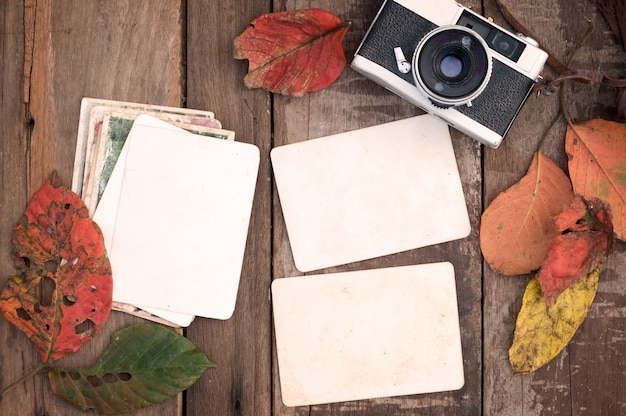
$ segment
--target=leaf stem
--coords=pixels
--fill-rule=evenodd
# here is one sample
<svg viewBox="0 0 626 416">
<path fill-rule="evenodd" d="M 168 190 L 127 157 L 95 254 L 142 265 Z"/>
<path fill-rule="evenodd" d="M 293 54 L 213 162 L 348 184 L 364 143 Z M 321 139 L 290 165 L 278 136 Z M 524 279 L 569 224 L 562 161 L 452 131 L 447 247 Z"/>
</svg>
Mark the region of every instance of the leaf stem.
<svg viewBox="0 0 626 416">
<path fill-rule="evenodd" d="M 42 363 L 33 370 L 23 376 L 9 385 L 4 387 L 0 391 L 0 396 L 3 396 L 4 394 L 9 392 L 17 387 L 22 384 L 29 379 L 40 373 L 45 372 L 49 370 L 48 366 Z"/>
</svg>

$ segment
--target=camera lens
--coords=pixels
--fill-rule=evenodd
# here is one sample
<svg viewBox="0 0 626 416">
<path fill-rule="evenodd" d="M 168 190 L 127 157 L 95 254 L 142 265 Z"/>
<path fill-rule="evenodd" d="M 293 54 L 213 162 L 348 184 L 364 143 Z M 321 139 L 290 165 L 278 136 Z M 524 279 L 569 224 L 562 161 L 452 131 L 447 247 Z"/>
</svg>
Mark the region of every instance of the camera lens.
<svg viewBox="0 0 626 416">
<path fill-rule="evenodd" d="M 413 74 L 417 84 L 434 104 L 443 107 L 466 104 L 480 94 L 488 82 L 491 69 L 491 60 L 486 42 L 469 28 L 457 26 L 442 26 L 426 35 L 418 45 L 413 58 Z"/>
<path fill-rule="evenodd" d="M 432 59 L 432 74 L 428 68 L 428 74 L 436 77 L 437 83 L 442 82 L 451 85 L 456 85 L 466 80 L 471 75 L 471 71 L 473 67 L 472 57 L 465 48 L 455 44 L 450 44 L 439 48 Z M 435 87 L 439 92 L 441 89 L 435 83 Z"/>
<path fill-rule="evenodd" d="M 440 70 L 442 74 L 446 77 L 451 79 L 459 76 L 463 69 L 463 61 L 459 56 L 454 53 L 450 53 L 443 57 L 440 63 Z"/>
</svg>

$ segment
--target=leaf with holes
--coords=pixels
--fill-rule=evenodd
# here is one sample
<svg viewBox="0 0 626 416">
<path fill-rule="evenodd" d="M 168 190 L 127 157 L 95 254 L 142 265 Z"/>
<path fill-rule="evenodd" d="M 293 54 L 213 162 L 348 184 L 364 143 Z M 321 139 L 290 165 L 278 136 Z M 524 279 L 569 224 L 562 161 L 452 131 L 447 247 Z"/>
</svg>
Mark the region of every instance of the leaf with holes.
<svg viewBox="0 0 626 416">
<path fill-rule="evenodd" d="M 61 186 L 59 178 L 54 175 L 35 193 L 19 222 L 12 233 L 12 257 L 19 274 L 8 278 L 7 285 L 0 295 L 0 308 L 6 319 L 26 334 L 44 362 L 52 361 L 77 350 L 97 334 L 110 314 L 112 302 L 112 281 L 111 268 L 100 229 L 89 217 L 87 208 L 75 192 Z"/>
<path fill-rule="evenodd" d="M 268 91 L 289 96 L 302 96 L 307 92 L 318 91 L 328 86 L 337 79 L 346 65 L 346 61 L 342 47 L 342 42 L 349 26 L 332 13 L 321 9 L 306 9 L 265 14 L 252 21 L 245 31 L 234 40 L 234 59 L 249 59 L 249 70 L 243 81 L 248 88 L 262 88 Z"/>
<path fill-rule="evenodd" d="M 83 410 L 95 410 L 102 415 L 116 414 L 134 411 L 162 401 L 192 386 L 207 368 L 215 367 L 200 350 L 185 338 L 163 327 L 153 324 L 137 324 L 114 333 L 111 337 L 111 344 L 96 364 L 91 368 L 77 371 L 62 369 L 49 370 L 48 375 L 53 392 L 75 406 Z"/>
</svg>

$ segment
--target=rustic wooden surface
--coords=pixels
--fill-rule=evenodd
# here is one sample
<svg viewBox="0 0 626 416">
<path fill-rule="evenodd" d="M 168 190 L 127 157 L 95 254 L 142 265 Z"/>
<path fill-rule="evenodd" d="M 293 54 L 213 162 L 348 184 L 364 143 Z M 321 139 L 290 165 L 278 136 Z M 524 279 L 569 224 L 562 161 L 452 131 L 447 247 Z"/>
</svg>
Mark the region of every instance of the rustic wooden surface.
<svg viewBox="0 0 626 416">
<path fill-rule="evenodd" d="M 239 294 L 234 316 L 226 321 L 197 319 L 185 332 L 219 367 L 207 371 L 193 387 L 178 397 L 135 413 L 139 415 L 318 415 L 626 415 L 626 246 L 620 242 L 602 274 L 599 291 L 588 317 L 568 347 L 552 362 L 532 375 L 513 376 L 506 357 L 527 276 L 505 277 L 495 275 L 482 261 L 478 239 L 480 214 L 495 196 L 523 176 L 533 155 L 559 109 L 556 97 L 531 97 L 502 146 L 496 150 L 483 148 L 467 137 L 453 130 L 453 141 L 472 225 L 472 235 L 462 240 L 335 268 L 326 271 L 354 270 L 448 260 L 456 267 L 466 386 L 455 392 L 369 400 L 319 406 L 290 408 L 282 406 L 268 293 L 271 280 L 300 274 L 294 265 L 269 162 L 269 152 L 272 147 L 413 116 L 422 112 L 348 68 L 330 88 L 301 98 L 287 98 L 244 88 L 242 80 L 248 64 L 232 59 L 232 41 L 253 18 L 270 11 L 314 7 L 326 8 L 352 24 L 343 45 L 349 60 L 382 1 L 319 1 L 101 0 L 7 0 L 0 3 L 0 286 L 12 272 L 9 235 L 32 194 L 55 169 L 66 184 L 71 181 L 80 99 L 86 96 L 211 110 L 242 141 L 256 144 L 261 149 L 261 164 Z M 591 0 L 503 0 L 523 24 L 560 59 L 564 60 L 587 27 L 585 16 L 597 22 L 596 31 L 578 53 L 573 66 L 626 77 L 626 57 Z M 84 414 L 50 393 L 46 376 L 37 376 L 0 399 L 0 415 L 59 416 Z M 26 337 L 0 318 L 0 385 L 6 385 L 37 365 L 39 360 Z M 568 109 L 579 120 L 595 117 L 613 117 L 616 90 L 595 85 L 567 87 Z M 120 313 L 113 313 L 102 333 L 79 352 L 62 360 L 63 366 L 89 366 L 105 349 L 110 333 L 139 320 Z M 566 169 L 563 142 L 565 124 L 559 120 L 541 149 Z M 473 0 L 464 3 L 506 25 L 493 0 Z"/>
</svg>

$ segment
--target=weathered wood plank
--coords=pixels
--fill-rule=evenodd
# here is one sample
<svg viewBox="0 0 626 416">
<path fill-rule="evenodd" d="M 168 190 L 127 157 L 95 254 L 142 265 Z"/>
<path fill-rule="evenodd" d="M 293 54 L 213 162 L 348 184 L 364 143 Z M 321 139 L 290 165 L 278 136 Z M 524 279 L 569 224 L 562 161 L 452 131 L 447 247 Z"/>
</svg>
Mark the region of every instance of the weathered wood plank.
<svg viewBox="0 0 626 416">
<path fill-rule="evenodd" d="M 505 277 L 496 275 L 485 265 L 484 316 L 485 415 L 596 414 L 623 414 L 625 410 L 624 394 L 626 384 L 625 337 L 626 320 L 624 315 L 626 282 L 623 271 L 626 266 L 623 244 L 619 244 L 616 253 L 611 256 L 602 275 L 598 293 L 587 318 L 570 344 L 555 360 L 533 374 L 513 377 L 508 361 L 508 352 L 522 295 L 529 277 Z M 598 27 L 576 56 L 572 67 L 591 69 L 599 74 L 610 73 L 623 76 L 626 56 L 609 32 L 608 28 L 592 1 L 528 1 L 514 2 L 506 0 L 506 4 L 521 23 L 535 33 L 534 37 L 564 62 L 587 28 L 585 17 L 593 19 Z M 524 175 L 542 137 L 559 111 L 558 99 L 554 97 L 531 97 L 501 148 L 485 151 L 484 176 L 486 204 Z M 567 86 L 568 108 L 574 118 L 580 120 L 598 117 L 614 117 L 615 91 L 597 84 L 592 86 Z M 565 124 L 562 119 L 550 132 L 542 150 L 566 170 L 566 156 L 563 148 Z M 485 0 L 484 4 L 488 14 L 498 23 L 505 25 L 494 0 Z M 544 74 L 554 74 L 549 68 Z"/>
<path fill-rule="evenodd" d="M 13 269 L 8 258 L 10 232 L 34 192 L 55 169 L 64 183 L 69 186 L 71 182 L 80 100 L 85 96 L 179 106 L 182 100 L 182 3 L 163 0 L 140 4 L 131 0 L 99 1 L 29 1 L 25 2 L 4 2 L 2 7 L 4 15 L 2 33 L 3 56 L 2 109 L 2 233 L 0 241 L 2 286 Z M 37 376 L 1 399 L 0 413 L 15 415 L 84 415 L 52 394 L 45 376 Z M 37 366 L 38 359 L 28 340 L 4 320 L 0 320 L 0 328 L 4 342 L 0 351 L 2 362 L 2 385 Z M 76 353 L 61 360 L 58 365 L 84 367 L 91 365 L 109 343 L 109 333 L 139 320 L 120 313 L 114 313 L 99 336 Z M 181 396 L 136 413 L 143 415 L 178 414 L 182 409 Z"/>
<path fill-rule="evenodd" d="M 270 2 L 189 0 L 187 16 L 187 106 L 212 110 L 226 128 L 236 131 L 236 140 L 255 144 L 260 149 L 261 163 L 238 297 L 233 317 L 225 321 L 196 319 L 186 332 L 189 339 L 201 346 L 211 360 L 217 363 L 217 368 L 209 370 L 205 376 L 189 390 L 187 396 L 187 415 L 269 415 L 271 410 L 271 318 L 268 298 L 271 275 L 271 187 L 268 156 L 271 144 L 271 112 L 270 95 L 261 90 L 247 90 L 243 84 L 243 77 L 247 70 L 247 62 L 234 60 L 232 50 L 233 41 L 255 17 L 270 11 Z"/>
<path fill-rule="evenodd" d="M 454 264 L 456 272 L 465 366 L 465 387 L 457 392 L 367 400 L 319 406 L 288 408 L 281 402 L 278 369 L 274 365 L 274 411 L 276 415 L 394 415 L 479 414 L 481 405 L 481 268 L 477 230 L 481 207 L 480 147 L 471 139 L 454 130 L 453 140 L 472 224 L 472 234 L 464 240 L 323 270 L 329 272 L 366 269 L 449 260 Z M 347 67 L 338 80 L 327 89 L 299 98 L 275 97 L 274 145 L 277 146 L 384 123 L 420 114 L 420 110 Z M 352 23 L 344 42 L 344 51 L 349 62 L 382 2 L 288 1 L 277 6 L 276 10 L 318 7 L 331 11 L 344 20 Z M 275 192 L 274 213 L 274 278 L 302 275 L 294 265 L 278 197 Z"/>
<path fill-rule="evenodd" d="M 28 197 L 26 186 L 26 161 L 28 156 L 27 125 L 25 115 L 25 104 L 23 99 L 24 33 L 24 1 L 3 3 L 0 7 L 0 118 L 0 283 L 3 288 L 7 277 L 14 272 L 10 256 L 9 243 L 10 233 L 21 213 Z M 36 354 L 25 337 L 2 318 L 0 322 L 0 337 L 2 344 L 0 351 L 0 385 L 5 386 L 18 379 L 28 370 L 38 365 Z M 0 401 L 0 414 L 12 414 L 17 403 L 21 403 L 21 414 L 35 414 L 36 402 L 29 396 L 34 392 L 31 383 L 28 388 L 20 388 L 15 390 Z"/>
<path fill-rule="evenodd" d="M 466 386 L 458 392 L 378 399 L 290 409 L 282 405 L 268 298 L 270 279 L 302 274 L 295 268 L 268 157 L 271 147 L 388 122 L 422 112 L 348 68 L 331 88 L 299 98 L 273 97 L 261 90 L 246 91 L 242 80 L 248 64 L 232 59 L 232 41 L 253 18 L 268 11 L 314 7 L 326 8 L 352 24 L 343 46 L 349 60 L 383 0 L 341 2 L 290 0 L 256 2 L 193 0 L 138 2 L 127 0 L 77 2 L 21 0 L 2 3 L 0 13 L 0 287 L 11 271 L 9 234 L 31 195 L 54 169 L 68 185 L 71 176 L 80 98 L 88 96 L 213 110 L 226 127 L 237 131 L 237 139 L 259 145 L 262 159 L 238 301 L 234 316 L 226 321 L 198 319 L 186 333 L 219 367 L 208 371 L 186 394 L 186 415 L 414 415 L 457 415 L 626 414 L 626 282 L 626 244 L 618 243 L 602 274 L 599 291 L 587 319 L 563 354 L 533 375 L 512 376 L 507 354 L 527 277 L 497 277 L 485 264 L 483 280 L 478 234 L 481 209 L 524 174 L 535 150 L 558 111 L 557 97 L 531 97 L 499 150 L 483 149 L 469 138 L 453 131 L 453 141 L 472 224 L 472 233 L 468 239 L 325 270 L 329 272 L 452 260 L 457 274 Z M 573 66 L 625 76 L 626 53 L 618 46 L 593 1 L 503 0 L 523 24 L 535 31 L 535 36 L 563 61 L 586 29 L 585 15 L 594 19 L 598 28 L 578 54 Z M 0 399 L 0 415 L 83 415 L 51 394 L 45 376 L 38 376 Z M 0 386 L 9 383 L 40 363 L 25 336 L 0 318 Z M 598 85 L 567 87 L 568 106 L 574 118 L 613 117 L 616 90 Z M 90 365 L 108 344 L 108 333 L 140 320 L 115 312 L 101 335 L 76 354 L 61 361 L 64 366 Z M 566 159 L 563 149 L 564 122 L 560 121 L 549 133 L 543 150 L 565 169 Z M 141 415 L 171 415 L 182 410 L 181 397 L 137 413 Z M 500 24 L 504 23 L 493 0 L 484 0 L 481 7 Z M 480 0 L 462 2 L 481 11 Z"/>
</svg>

